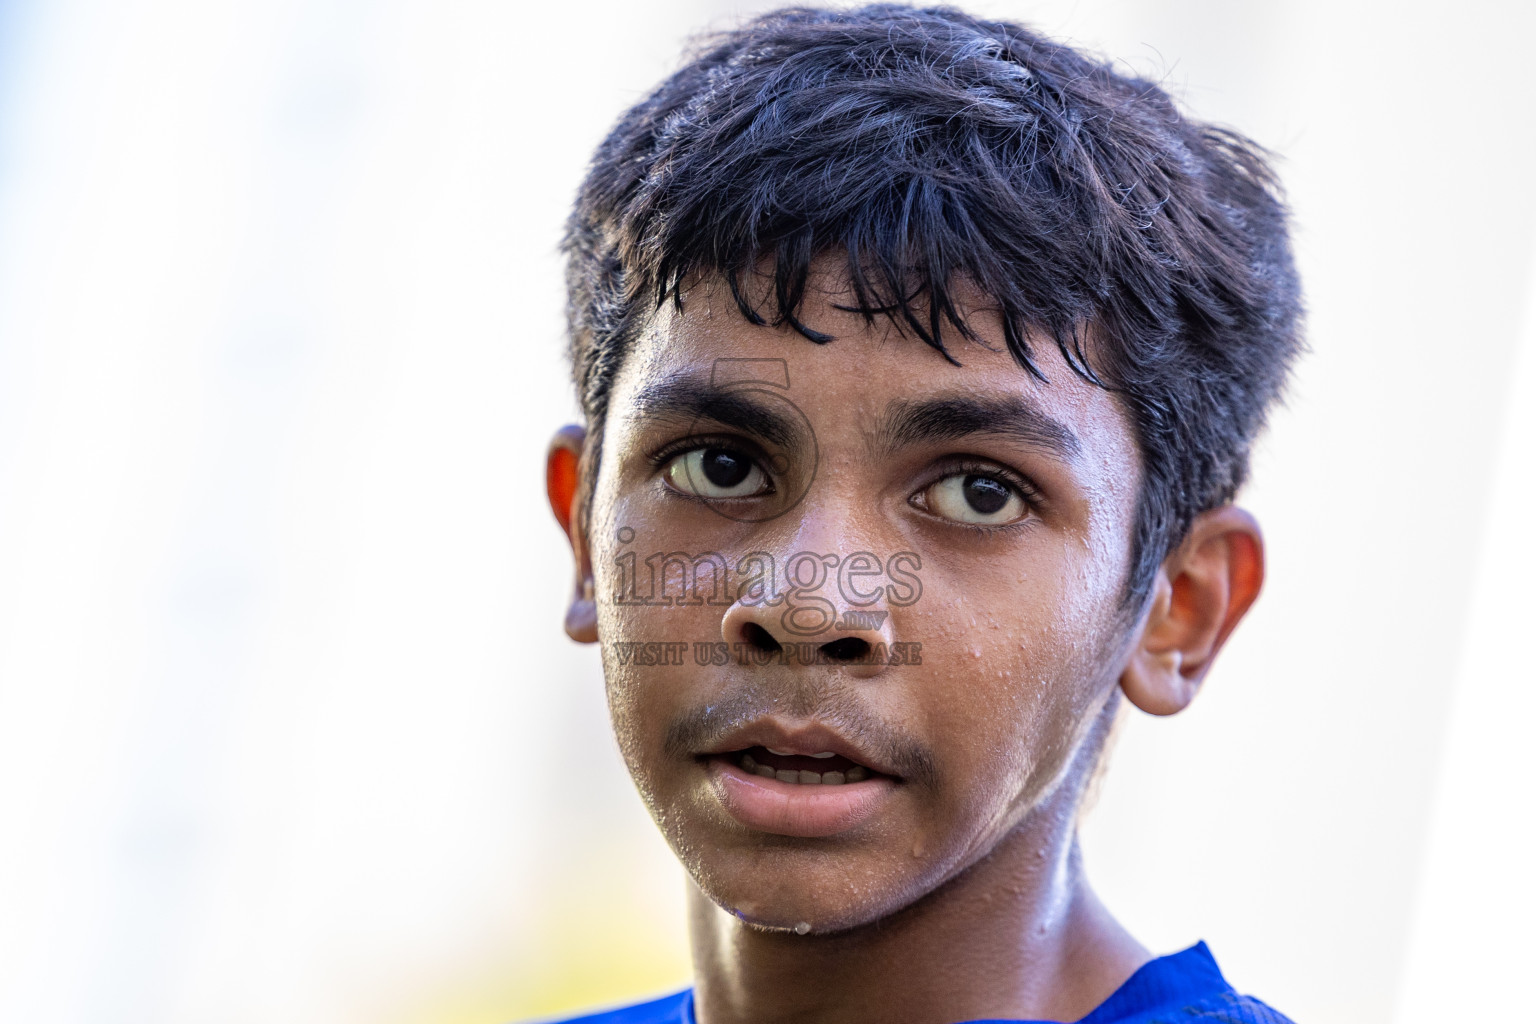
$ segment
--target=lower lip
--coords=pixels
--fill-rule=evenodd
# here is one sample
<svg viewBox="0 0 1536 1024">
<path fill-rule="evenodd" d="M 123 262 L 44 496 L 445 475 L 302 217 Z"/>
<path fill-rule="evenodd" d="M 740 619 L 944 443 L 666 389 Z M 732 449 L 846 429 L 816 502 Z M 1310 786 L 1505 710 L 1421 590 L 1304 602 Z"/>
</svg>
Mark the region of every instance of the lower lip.
<svg viewBox="0 0 1536 1024">
<path fill-rule="evenodd" d="M 796 837 L 828 837 L 850 830 L 868 819 L 896 789 L 895 781 L 884 776 L 834 786 L 787 783 L 747 773 L 735 764 L 716 758 L 706 762 L 707 771 L 726 809 L 737 821 L 757 831 Z"/>
</svg>

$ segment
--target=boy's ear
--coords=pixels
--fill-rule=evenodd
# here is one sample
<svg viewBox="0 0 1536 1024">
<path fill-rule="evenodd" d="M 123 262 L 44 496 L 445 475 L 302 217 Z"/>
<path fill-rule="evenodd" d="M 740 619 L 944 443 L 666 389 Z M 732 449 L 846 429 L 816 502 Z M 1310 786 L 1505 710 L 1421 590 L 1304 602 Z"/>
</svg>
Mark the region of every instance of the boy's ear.
<svg viewBox="0 0 1536 1024">
<path fill-rule="evenodd" d="M 586 440 L 586 429 L 578 425 L 567 425 L 557 431 L 549 446 L 546 465 L 546 487 L 552 511 L 571 544 L 576 564 L 575 588 L 565 616 L 564 629 L 573 640 L 585 643 L 597 642 L 596 613 L 592 569 L 579 508 L 581 472 L 581 460 Z"/>
<path fill-rule="evenodd" d="M 1190 704 L 1221 646 L 1260 593 L 1264 575 L 1263 539 L 1253 515 L 1230 504 L 1197 515 L 1184 541 L 1165 559 L 1156 579 L 1150 610 L 1119 682 L 1130 702 L 1149 714 L 1169 716 Z"/>
</svg>

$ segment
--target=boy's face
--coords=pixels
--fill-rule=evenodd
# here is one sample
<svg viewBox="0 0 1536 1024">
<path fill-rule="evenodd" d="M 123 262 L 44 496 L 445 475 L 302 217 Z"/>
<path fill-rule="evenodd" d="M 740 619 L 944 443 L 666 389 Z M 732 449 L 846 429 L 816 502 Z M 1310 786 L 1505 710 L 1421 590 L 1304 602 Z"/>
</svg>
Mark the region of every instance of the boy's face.
<svg viewBox="0 0 1536 1024">
<path fill-rule="evenodd" d="M 759 925 L 835 930 L 870 922 L 912 903 L 986 854 L 1065 779 L 1092 762 L 1084 743 L 1118 680 L 1130 636 L 1121 608 L 1140 461 L 1129 420 L 1109 394 L 1074 375 L 1049 341 L 1033 346 L 1048 385 L 1033 378 L 1005 352 L 999 317 L 981 310 L 970 319 L 988 348 L 951 337 L 959 368 L 919 341 L 835 307 L 848 297 L 811 290 L 803 320 L 837 340 L 820 346 L 793 332 L 748 324 L 721 285 L 705 283 L 688 293 L 684 313 L 662 310 L 614 383 L 588 533 L 611 718 L 625 759 L 656 821 L 700 888 L 728 911 Z"/>
</svg>

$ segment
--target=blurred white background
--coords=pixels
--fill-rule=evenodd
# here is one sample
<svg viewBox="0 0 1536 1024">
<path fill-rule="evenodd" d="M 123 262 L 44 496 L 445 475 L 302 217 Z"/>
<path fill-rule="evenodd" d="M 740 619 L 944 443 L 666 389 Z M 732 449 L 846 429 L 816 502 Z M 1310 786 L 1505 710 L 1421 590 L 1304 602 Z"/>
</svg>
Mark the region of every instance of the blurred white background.
<svg viewBox="0 0 1536 1024">
<path fill-rule="evenodd" d="M 657 992 L 686 982 L 680 875 L 632 793 L 607 732 L 596 656 L 560 633 L 570 568 L 541 493 L 544 442 L 574 411 L 562 354 L 561 223 L 588 154 L 616 115 L 673 66 L 685 34 L 768 4 L 287 0 L 0 0 L 0 1020 L 38 1022 L 486 1023 Z M 1528 51 L 1536 16 L 1529 4 L 1177 0 L 998 0 L 969 7 L 1026 21 L 1161 79 L 1200 117 L 1232 124 L 1278 151 L 1292 196 L 1314 348 L 1258 453 L 1247 501 L 1268 528 L 1270 585 L 1190 713 L 1130 722 L 1085 838 L 1089 869 L 1110 905 L 1159 953 L 1207 938 L 1233 981 L 1307 1024 L 1511 1019 L 1518 980 L 1536 958 L 1530 749 L 1536 441 L 1536 87 Z"/>
</svg>

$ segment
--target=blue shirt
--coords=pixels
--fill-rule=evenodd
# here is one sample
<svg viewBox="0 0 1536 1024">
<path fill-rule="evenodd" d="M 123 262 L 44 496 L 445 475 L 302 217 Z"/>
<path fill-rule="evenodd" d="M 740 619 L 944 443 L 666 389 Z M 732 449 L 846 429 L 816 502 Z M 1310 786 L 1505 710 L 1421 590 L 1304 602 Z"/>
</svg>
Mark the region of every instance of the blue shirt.
<svg viewBox="0 0 1536 1024">
<path fill-rule="evenodd" d="M 1181 952 L 1155 959 L 1144 965 L 1099 1006 L 1076 1024 L 1278 1024 L 1293 1024 L 1289 1019 L 1253 998 L 1238 994 L 1225 980 L 1206 944 L 1202 942 Z M 695 1024 L 691 989 L 661 999 L 568 1020 L 564 1024 Z M 969 1022 L 965 1024 L 1050 1024 L 1042 1022 L 988 1020 Z"/>
</svg>

